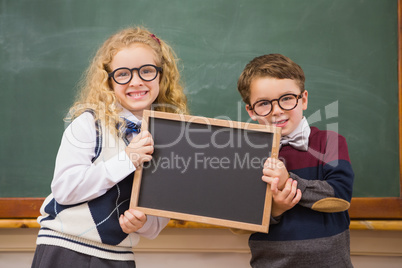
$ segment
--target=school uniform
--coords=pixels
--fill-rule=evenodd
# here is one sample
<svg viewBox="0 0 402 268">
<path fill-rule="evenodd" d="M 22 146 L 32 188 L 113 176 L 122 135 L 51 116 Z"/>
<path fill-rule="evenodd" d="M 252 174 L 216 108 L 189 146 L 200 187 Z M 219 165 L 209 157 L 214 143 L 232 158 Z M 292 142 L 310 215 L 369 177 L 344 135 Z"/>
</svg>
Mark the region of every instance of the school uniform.
<svg viewBox="0 0 402 268">
<path fill-rule="evenodd" d="M 126 154 L 124 149 L 132 138 L 138 134 L 134 131 L 127 136 L 117 137 L 112 133 L 108 131 L 106 126 L 95 120 L 91 112 L 85 112 L 75 119 L 64 132 L 56 160 L 54 176 L 51 186 L 53 192 L 45 200 L 40 210 L 41 214 L 38 220 L 41 226 L 37 240 L 37 252 L 32 267 L 41 267 L 41 262 L 52 264 L 52 260 L 48 258 L 44 249 L 50 247 L 62 248 L 64 253 L 68 256 L 72 252 L 84 256 L 82 265 L 65 267 L 88 267 L 87 263 L 92 255 L 92 260 L 100 258 L 97 262 L 105 262 L 107 267 L 116 262 L 118 267 L 126 262 L 133 267 L 134 263 L 134 255 L 132 249 L 138 243 L 141 236 L 151 239 L 155 238 L 167 224 L 169 219 L 148 215 L 145 225 L 135 233 L 127 234 L 122 231 L 119 222 L 119 218 L 129 207 L 133 181 L 134 166 Z M 124 108 L 120 115 L 130 121 L 139 124 L 138 119 Z M 65 262 L 73 261 L 72 256 L 63 258 Z M 42 258 L 38 254 L 43 254 Z"/>
<path fill-rule="evenodd" d="M 349 228 L 350 220 L 347 210 L 351 201 L 354 176 L 349 157 L 346 141 L 341 135 L 331 131 L 323 131 L 309 125 L 304 117 L 297 129 L 287 137 L 283 137 L 279 154 L 279 159 L 283 161 L 290 174 L 291 178 L 297 181 L 298 187 L 302 192 L 302 198 L 298 204 L 277 218 L 271 218 L 271 223 L 268 234 L 262 233 L 251 234 L 249 241 L 252 257 L 250 262 L 252 267 L 331 267 L 335 268 L 342 267 L 353 267 L 350 258 L 350 239 Z"/>
</svg>

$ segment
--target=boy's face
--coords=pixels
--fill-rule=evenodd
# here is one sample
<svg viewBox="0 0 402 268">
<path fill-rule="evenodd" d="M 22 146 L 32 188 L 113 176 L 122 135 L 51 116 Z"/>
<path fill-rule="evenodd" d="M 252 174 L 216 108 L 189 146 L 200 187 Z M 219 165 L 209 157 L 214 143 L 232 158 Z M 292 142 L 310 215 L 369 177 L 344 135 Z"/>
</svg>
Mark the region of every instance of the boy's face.
<svg viewBox="0 0 402 268">
<path fill-rule="evenodd" d="M 301 91 L 295 80 L 289 79 L 279 79 L 268 77 L 262 77 L 252 80 L 250 87 L 250 105 L 246 105 L 246 109 L 250 117 L 261 124 L 273 125 L 282 128 L 282 136 L 288 135 L 294 131 L 301 121 L 303 117 L 303 110 L 307 110 L 308 98 L 308 92 L 304 91 L 300 99 L 297 100 L 297 104 L 295 108 L 291 110 L 284 110 L 280 108 L 277 101 L 272 102 L 272 111 L 267 116 L 258 116 L 251 107 L 258 101 L 263 100 L 272 100 L 277 99 L 286 94 L 293 94 L 299 96 Z"/>
</svg>

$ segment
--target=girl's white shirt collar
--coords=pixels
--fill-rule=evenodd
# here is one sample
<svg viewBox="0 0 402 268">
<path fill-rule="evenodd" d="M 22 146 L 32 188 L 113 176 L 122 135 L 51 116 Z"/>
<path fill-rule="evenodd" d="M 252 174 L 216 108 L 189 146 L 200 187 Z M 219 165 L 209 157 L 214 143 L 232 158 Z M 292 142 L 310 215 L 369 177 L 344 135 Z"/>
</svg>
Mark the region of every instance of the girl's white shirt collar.
<svg viewBox="0 0 402 268">
<path fill-rule="evenodd" d="M 122 110 L 119 115 L 120 115 L 120 117 L 126 118 L 128 120 L 137 124 L 137 123 L 141 121 L 140 120 L 128 110 L 120 105 L 119 103 L 118 105 Z"/>
</svg>

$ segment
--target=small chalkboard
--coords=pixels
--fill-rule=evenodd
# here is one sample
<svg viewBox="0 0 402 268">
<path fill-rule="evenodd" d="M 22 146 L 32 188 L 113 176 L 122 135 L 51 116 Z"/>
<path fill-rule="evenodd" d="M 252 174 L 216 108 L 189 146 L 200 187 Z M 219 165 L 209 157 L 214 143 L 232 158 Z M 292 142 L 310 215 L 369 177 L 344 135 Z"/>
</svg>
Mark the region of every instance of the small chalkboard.
<svg viewBox="0 0 402 268">
<path fill-rule="evenodd" d="M 142 126 L 142 130 L 147 130 L 152 134 L 154 141 L 154 148 L 153 159 L 135 171 L 132 195 L 130 207 L 140 210 L 147 214 L 189 221 L 199 222 L 233 228 L 268 233 L 272 196 L 270 189 L 265 182 L 261 180 L 263 165 L 268 157 L 278 157 L 280 134 L 280 129 L 269 126 L 209 118 L 151 111 L 144 111 Z"/>
</svg>

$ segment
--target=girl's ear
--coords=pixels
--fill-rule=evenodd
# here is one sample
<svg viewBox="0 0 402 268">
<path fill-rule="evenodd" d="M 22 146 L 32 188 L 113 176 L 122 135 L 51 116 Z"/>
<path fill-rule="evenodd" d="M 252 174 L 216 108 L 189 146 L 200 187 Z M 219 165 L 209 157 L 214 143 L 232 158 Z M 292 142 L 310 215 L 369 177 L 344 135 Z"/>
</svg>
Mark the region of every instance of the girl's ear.
<svg viewBox="0 0 402 268">
<path fill-rule="evenodd" d="M 257 117 L 256 116 L 251 108 L 251 107 L 250 105 L 246 105 L 245 107 L 247 112 L 248 112 L 249 115 L 252 120 L 257 121 Z"/>
</svg>

